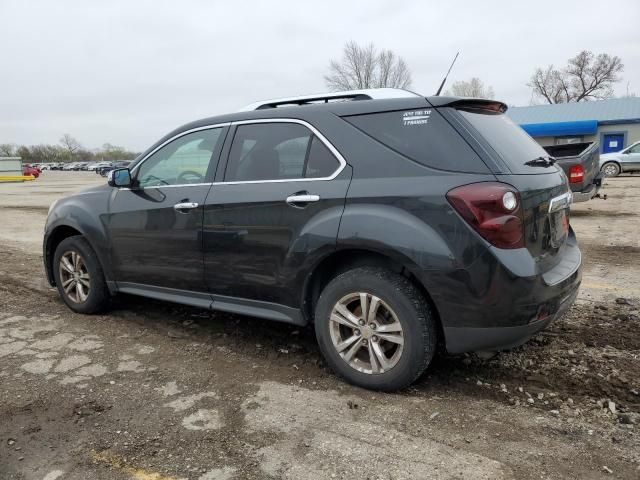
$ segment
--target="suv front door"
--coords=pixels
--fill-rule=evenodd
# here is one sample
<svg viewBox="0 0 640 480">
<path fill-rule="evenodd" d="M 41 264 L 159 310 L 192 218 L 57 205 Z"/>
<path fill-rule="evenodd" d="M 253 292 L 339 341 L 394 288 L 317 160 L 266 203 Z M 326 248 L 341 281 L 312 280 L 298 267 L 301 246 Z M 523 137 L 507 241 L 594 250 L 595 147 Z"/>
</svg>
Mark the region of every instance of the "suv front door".
<svg viewBox="0 0 640 480">
<path fill-rule="evenodd" d="M 314 127 L 300 120 L 262 120 L 239 122 L 233 127 L 233 140 L 228 150 L 226 167 L 221 182 L 214 183 L 206 201 L 204 216 L 204 242 L 205 276 L 209 290 L 214 294 L 214 305 L 229 300 L 221 297 L 231 297 L 275 303 L 295 308 L 300 307 L 298 294 L 305 279 L 305 265 L 311 265 L 318 256 L 335 248 L 337 233 L 352 172 L 342 157 Z"/>
<path fill-rule="evenodd" d="M 619 157 L 621 157 L 622 169 L 624 171 L 633 171 L 640 170 L 640 143 L 632 146 Z"/>
<path fill-rule="evenodd" d="M 210 306 L 203 279 L 202 232 L 203 205 L 213 178 L 226 132 L 227 126 L 217 126 L 189 131 L 171 139 L 154 151 L 135 167 L 132 173 L 134 180 L 132 188 L 119 189 L 111 196 L 109 213 L 106 222 L 111 244 L 111 254 L 116 282 L 121 291 L 137 293 L 136 289 L 154 287 L 160 287 L 202 293 L 203 306 Z"/>
</svg>

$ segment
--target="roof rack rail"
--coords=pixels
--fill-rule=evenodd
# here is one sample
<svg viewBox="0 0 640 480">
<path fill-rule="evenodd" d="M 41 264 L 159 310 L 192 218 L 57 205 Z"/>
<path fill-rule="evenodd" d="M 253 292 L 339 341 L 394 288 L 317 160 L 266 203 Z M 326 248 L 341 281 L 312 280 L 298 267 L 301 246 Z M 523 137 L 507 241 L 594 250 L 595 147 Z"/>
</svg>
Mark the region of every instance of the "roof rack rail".
<svg viewBox="0 0 640 480">
<path fill-rule="evenodd" d="M 408 90 L 393 88 L 378 88 L 376 89 L 366 89 L 326 93 L 276 99 L 267 100 L 253 103 L 242 108 L 240 111 L 248 111 L 275 108 L 283 106 L 298 106 L 317 103 L 328 103 L 332 101 L 349 100 L 365 100 L 380 99 L 403 98 L 416 97 L 421 96 Z"/>
</svg>

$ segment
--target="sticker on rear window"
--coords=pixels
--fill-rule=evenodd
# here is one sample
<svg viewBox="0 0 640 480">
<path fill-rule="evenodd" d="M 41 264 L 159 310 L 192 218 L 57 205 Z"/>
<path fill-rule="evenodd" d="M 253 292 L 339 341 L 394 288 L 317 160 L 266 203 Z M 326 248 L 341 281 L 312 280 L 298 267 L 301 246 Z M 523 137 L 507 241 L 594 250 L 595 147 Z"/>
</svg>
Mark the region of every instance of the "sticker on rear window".
<svg viewBox="0 0 640 480">
<path fill-rule="evenodd" d="M 419 125 L 427 124 L 431 114 L 431 110 L 418 110 L 412 111 L 404 112 L 402 118 L 404 126 Z"/>
</svg>

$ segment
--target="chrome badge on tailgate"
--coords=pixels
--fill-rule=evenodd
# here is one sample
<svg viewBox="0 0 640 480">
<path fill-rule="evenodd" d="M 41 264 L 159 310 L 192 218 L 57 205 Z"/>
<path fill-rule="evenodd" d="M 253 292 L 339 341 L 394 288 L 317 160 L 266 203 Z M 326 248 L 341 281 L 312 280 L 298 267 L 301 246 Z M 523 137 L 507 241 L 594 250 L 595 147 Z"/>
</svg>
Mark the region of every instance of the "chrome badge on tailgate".
<svg viewBox="0 0 640 480">
<path fill-rule="evenodd" d="M 550 200 L 549 205 L 549 214 L 550 246 L 557 249 L 564 243 L 569 231 L 569 208 L 572 201 L 572 196 L 571 192 L 567 192 Z"/>
<path fill-rule="evenodd" d="M 571 192 L 567 192 L 550 200 L 549 205 L 549 214 L 569 207 L 572 202 L 572 196 Z"/>
</svg>

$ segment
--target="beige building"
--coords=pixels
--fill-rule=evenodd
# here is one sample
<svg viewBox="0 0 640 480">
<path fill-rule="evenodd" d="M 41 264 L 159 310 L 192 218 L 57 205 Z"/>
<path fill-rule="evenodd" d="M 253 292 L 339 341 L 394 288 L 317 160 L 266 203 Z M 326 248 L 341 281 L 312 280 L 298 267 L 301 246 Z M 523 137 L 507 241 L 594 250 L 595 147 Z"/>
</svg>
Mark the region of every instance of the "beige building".
<svg viewBox="0 0 640 480">
<path fill-rule="evenodd" d="M 597 141 L 600 145 L 600 153 L 606 153 L 618 151 L 635 142 L 640 140 L 640 98 L 631 97 L 575 103 L 542 105 L 523 107 L 510 107 L 507 114 L 543 146 L 567 143 L 590 142 Z"/>
<path fill-rule="evenodd" d="M 0 182 L 6 182 L 15 180 L 16 179 L 11 177 L 19 177 L 22 179 L 23 172 L 22 171 L 22 161 L 20 157 L 4 157 L 0 156 Z"/>
</svg>

